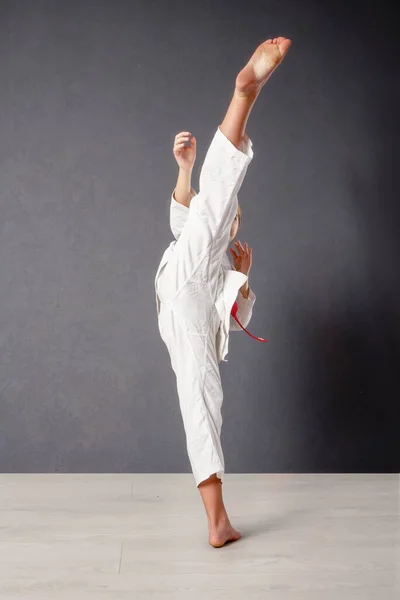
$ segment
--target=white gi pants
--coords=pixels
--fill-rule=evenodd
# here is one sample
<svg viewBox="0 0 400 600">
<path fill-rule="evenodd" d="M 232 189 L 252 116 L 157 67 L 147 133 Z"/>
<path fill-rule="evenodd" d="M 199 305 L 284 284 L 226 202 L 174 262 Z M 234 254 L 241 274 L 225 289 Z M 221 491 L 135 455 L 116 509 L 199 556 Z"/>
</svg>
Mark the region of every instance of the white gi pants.
<svg viewBox="0 0 400 600">
<path fill-rule="evenodd" d="M 222 423 L 221 409 L 223 397 L 216 344 L 216 339 L 221 320 L 215 307 L 215 303 L 221 281 L 222 262 L 229 243 L 230 230 L 238 207 L 237 195 L 252 157 L 251 142 L 243 144 L 244 152 L 238 150 L 218 129 L 207 152 L 200 175 L 199 192 L 191 201 L 187 219 L 167 263 L 161 271 L 156 286 L 160 302 L 160 334 L 169 351 L 172 367 L 176 375 L 178 396 L 185 430 L 188 455 L 197 485 L 215 473 L 222 480 L 224 469 L 224 459 L 220 439 Z"/>
</svg>

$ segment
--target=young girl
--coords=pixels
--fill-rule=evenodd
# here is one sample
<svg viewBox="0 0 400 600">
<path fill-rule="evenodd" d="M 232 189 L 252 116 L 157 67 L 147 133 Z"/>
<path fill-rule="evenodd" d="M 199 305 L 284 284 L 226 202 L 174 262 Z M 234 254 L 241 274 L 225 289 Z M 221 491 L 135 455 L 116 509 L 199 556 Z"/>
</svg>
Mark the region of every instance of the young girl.
<svg viewBox="0 0 400 600">
<path fill-rule="evenodd" d="M 224 360 L 228 352 L 229 330 L 239 329 L 231 315 L 232 305 L 237 301 L 239 319 L 245 328 L 251 317 L 255 296 L 248 286 L 248 277 L 252 262 L 252 250 L 246 245 L 236 242 L 236 252 L 231 250 L 235 268 L 233 270 L 226 253 L 229 244 L 236 236 L 240 222 L 240 211 L 237 197 L 249 164 L 253 157 L 252 144 L 245 131 L 250 112 L 263 86 L 289 50 L 292 41 L 281 37 L 263 42 L 236 78 L 235 91 L 223 121 L 215 133 L 201 170 L 198 195 L 191 187 L 191 175 L 196 153 L 196 142 L 189 132 L 182 132 L 175 137 L 174 153 L 180 169 L 176 188 L 171 198 L 170 225 L 175 239 L 166 250 L 159 265 L 155 280 L 157 309 L 160 334 L 169 352 L 172 367 L 176 376 L 178 396 L 186 435 L 187 450 L 193 473 L 204 504 L 208 520 L 209 542 L 213 547 L 222 547 L 226 542 L 238 540 L 242 535 L 231 526 L 222 498 L 222 479 L 224 472 L 224 460 L 220 438 L 222 424 L 221 409 L 223 397 L 219 368 L 219 363 Z"/>
</svg>

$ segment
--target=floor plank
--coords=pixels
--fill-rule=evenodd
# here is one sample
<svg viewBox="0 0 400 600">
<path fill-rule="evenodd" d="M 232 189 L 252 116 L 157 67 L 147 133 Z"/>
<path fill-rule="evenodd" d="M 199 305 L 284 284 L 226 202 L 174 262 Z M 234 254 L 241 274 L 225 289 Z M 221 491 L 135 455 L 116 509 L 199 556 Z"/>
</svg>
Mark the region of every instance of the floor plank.
<svg viewBox="0 0 400 600">
<path fill-rule="evenodd" d="M 94 599 L 207 598 L 290 600 L 374 600 L 392 600 L 400 598 L 399 476 L 394 474 L 379 475 L 335 474 L 226 474 L 224 481 L 224 498 L 233 525 L 243 533 L 243 540 L 217 550 L 208 545 L 205 513 L 191 474 L 2 474 L 0 478 L 0 599 L 17 598 L 33 600 L 48 598 L 86 600 Z"/>
</svg>

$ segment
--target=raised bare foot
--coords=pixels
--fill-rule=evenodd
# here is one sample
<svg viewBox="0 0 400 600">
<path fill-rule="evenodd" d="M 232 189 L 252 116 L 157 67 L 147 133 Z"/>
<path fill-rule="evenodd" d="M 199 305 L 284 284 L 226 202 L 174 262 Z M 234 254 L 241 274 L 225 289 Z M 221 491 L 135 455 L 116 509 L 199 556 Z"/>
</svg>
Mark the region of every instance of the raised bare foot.
<svg viewBox="0 0 400 600">
<path fill-rule="evenodd" d="M 216 548 L 219 548 L 229 542 L 233 542 L 239 540 L 243 535 L 232 527 L 229 521 L 226 522 L 222 523 L 215 528 L 211 529 L 210 527 L 209 536 L 209 544 Z"/>
<path fill-rule="evenodd" d="M 239 73 L 236 80 L 236 92 L 240 95 L 247 95 L 253 93 L 258 93 L 276 68 L 282 61 L 288 51 L 292 41 L 283 37 L 278 38 L 270 39 L 260 44 L 247 64 Z"/>
</svg>

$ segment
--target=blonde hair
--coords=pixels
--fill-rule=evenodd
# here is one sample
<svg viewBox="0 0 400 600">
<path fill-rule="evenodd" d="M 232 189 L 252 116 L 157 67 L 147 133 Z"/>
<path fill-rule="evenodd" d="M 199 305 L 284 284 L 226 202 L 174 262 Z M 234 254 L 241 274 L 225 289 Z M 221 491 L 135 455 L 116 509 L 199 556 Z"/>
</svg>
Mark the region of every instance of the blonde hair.
<svg viewBox="0 0 400 600">
<path fill-rule="evenodd" d="M 240 227 L 242 219 L 242 211 L 240 205 L 238 205 L 237 216 L 238 214 L 239 222 L 239 227 Z"/>
</svg>

